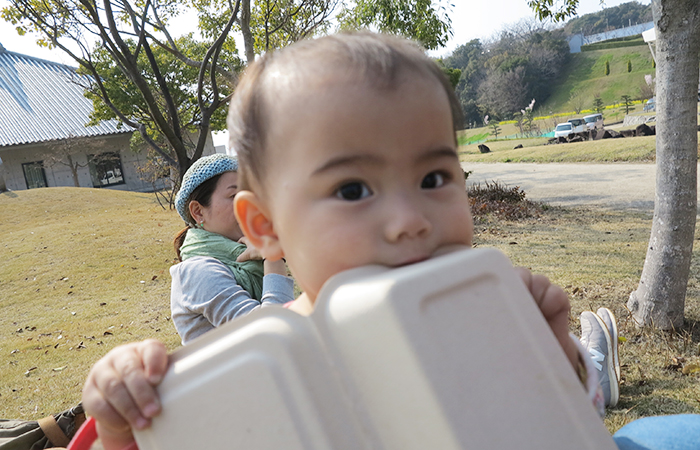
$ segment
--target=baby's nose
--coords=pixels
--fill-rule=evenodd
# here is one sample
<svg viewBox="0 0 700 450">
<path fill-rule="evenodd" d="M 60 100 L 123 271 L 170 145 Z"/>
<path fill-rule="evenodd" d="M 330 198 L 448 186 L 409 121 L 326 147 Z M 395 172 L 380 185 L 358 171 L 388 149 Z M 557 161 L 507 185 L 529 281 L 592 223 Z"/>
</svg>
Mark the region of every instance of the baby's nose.
<svg viewBox="0 0 700 450">
<path fill-rule="evenodd" d="M 407 238 L 425 237 L 432 229 L 432 224 L 427 215 L 418 204 L 407 199 L 399 199 L 392 201 L 386 212 L 385 237 L 390 242 L 395 242 Z"/>
</svg>

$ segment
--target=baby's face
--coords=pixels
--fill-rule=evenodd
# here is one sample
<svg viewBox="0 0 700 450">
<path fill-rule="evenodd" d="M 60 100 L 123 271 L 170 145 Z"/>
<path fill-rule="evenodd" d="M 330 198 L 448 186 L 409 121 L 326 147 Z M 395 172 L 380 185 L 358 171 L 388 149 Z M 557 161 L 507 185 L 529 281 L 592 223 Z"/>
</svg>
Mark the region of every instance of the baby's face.
<svg viewBox="0 0 700 450">
<path fill-rule="evenodd" d="M 277 236 L 293 275 L 304 292 L 314 301 L 322 285 L 332 276 L 344 270 L 370 264 L 398 267 L 427 259 L 439 248 L 452 244 L 471 245 L 473 228 L 463 174 L 456 151 L 448 98 L 437 81 L 414 77 L 392 91 L 380 91 L 362 84 L 307 84 L 285 93 L 275 103 L 272 111 L 265 178 L 265 202 Z"/>
</svg>

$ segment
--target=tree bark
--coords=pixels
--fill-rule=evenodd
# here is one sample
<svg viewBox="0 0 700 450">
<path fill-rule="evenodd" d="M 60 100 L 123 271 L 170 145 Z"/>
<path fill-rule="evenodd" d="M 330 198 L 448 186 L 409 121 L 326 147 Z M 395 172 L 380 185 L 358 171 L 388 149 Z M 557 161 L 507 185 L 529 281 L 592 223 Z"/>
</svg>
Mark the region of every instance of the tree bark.
<svg viewBox="0 0 700 450">
<path fill-rule="evenodd" d="M 700 2 L 696 0 L 652 0 L 652 7 L 656 36 L 657 84 L 656 107 L 657 114 L 656 135 L 656 162 L 657 168 L 655 205 L 651 234 L 640 282 L 637 289 L 631 294 L 627 305 L 638 326 L 653 326 L 664 330 L 677 329 L 684 323 L 684 308 L 693 244 L 697 210 L 697 118 L 698 72 L 700 41 Z"/>
<path fill-rule="evenodd" d="M 77 169 L 78 169 L 78 165 L 77 163 L 73 163 L 72 156 L 69 154 L 67 155 L 68 165 L 71 171 L 75 187 L 80 187 Z"/>
<path fill-rule="evenodd" d="M 249 65 L 253 63 L 255 59 L 254 38 L 250 29 L 251 11 L 251 0 L 242 0 L 241 5 L 240 24 L 244 42 L 244 47 L 247 65 Z"/>
</svg>

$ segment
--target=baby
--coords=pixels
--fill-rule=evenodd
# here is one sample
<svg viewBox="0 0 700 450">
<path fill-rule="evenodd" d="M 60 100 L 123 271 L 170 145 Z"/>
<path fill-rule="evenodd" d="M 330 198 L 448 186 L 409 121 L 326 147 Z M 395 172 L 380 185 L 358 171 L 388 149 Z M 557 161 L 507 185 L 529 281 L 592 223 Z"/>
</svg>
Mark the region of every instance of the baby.
<svg viewBox="0 0 700 450">
<path fill-rule="evenodd" d="M 455 130 L 461 123 L 460 108 L 452 88 L 438 67 L 413 44 L 395 37 L 361 33 L 303 41 L 267 55 L 247 69 L 232 100 L 228 124 L 232 148 L 238 152 L 240 166 L 239 191 L 235 199 L 235 211 L 242 231 L 267 260 L 285 259 L 304 294 L 287 306 L 301 314 L 310 314 L 322 285 L 332 276 L 345 270 L 371 264 L 397 267 L 422 261 L 452 245 L 471 246 L 473 227 L 462 169 L 458 157 Z M 169 362 L 163 345 L 151 340 L 115 348 L 92 368 L 82 395 L 86 410 L 98 420 L 98 432 L 106 449 L 121 449 L 133 443 L 131 428 L 145 428 L 160 410 L 156 388 Z M 581 373 L 583 363 L 577 346 L 568 331 L 569 302 L 566 293 L 543 277 L 521 268 L 522 277 L 572 365 Z"/>
</svg>

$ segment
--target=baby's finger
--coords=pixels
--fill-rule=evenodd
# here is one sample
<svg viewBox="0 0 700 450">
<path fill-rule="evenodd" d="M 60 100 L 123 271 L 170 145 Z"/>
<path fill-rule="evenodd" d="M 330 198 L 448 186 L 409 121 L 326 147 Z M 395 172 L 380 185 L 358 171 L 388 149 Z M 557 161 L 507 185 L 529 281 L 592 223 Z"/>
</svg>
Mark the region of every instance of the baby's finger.
<svg viewBox="0 0 700 450">
<path fill-rule="evenodd" d="M 104 364 L 99 367 L 99 372 L 97 372 L 97 366 L 92 370 L 98 373 L 93 379 L 96 389 L 104 399 L 102 403 L 98 406 L 100 411 L 104 414 L 111 416 L 113 413 L 110 408 L 118 415 L 117 419 L 113 418 L 111 419 L 115 424 L 125 421 L 133 427 L 139 429 L 147 427 L 151 422 L 142 414 L 137 402 L 133 398 L 129 388 L 126 383 L 124 377 L 133 378 L 134 374 L 130 373 L 133 369 L 127 367 L 123 364 L 118 362 L 119 366 L 113 366 L 114 361 L 109 361 L 111 364 Z M 110 420 L 108 417 L 103 418 L 96 416 L 100 421 Z M 144 384 L 150 386 L 144 380 Z"/>
<path fill-rule="evenodd" d="M 168 362 L 167 351 L 164 345 L 159 341 L 153 339 L 149 339 L 139 344 L 139 350 L 141 354 L 146 377 L 149 383 L 154 386 L 160 383 L 168 367 Z"/>
<path fill-rule="evenodd" d="M 236 260 L 238 262 L 243 262 L 251 260 L 251 251 L 249 246 L 248 248 L 239 255 Z"/>
<path fill-rule="evenodd" d="M 91 373 L 87 380 L 83 389 L 82 402 L 88 415 L 95 417 L 100 423 L 108 424 L 110 429 L 114 432 L 119 432 L 130 433 L 130 428 L 129 424 L 119 412 L 115 410 L 106 398 L 105 399 L 95 382 L 95 378 Z"/>
<path fill-rule="evenodd" d="M 120 375 L 122 383 L 114 387 L 119 390 L 118 396 L 113 399 L 112 403 L 120 412 L 124 413 L 126 417 L 132 425 L 140 429 L 144 426 L 150 424 L 150 419 L 145 422 L 140 418 L 149 419 L 159 413 L 161 408 L 159 399 L 155 388 L 149 381 L 146 374 L 144 363 L 141 359 L 142 354 L 135 352 L 136 357 L 130 358 L 122 358 L 114 361 L 115 371 Z M 136 420 L 132 422 L 132 416 Z"/>
</svg>

